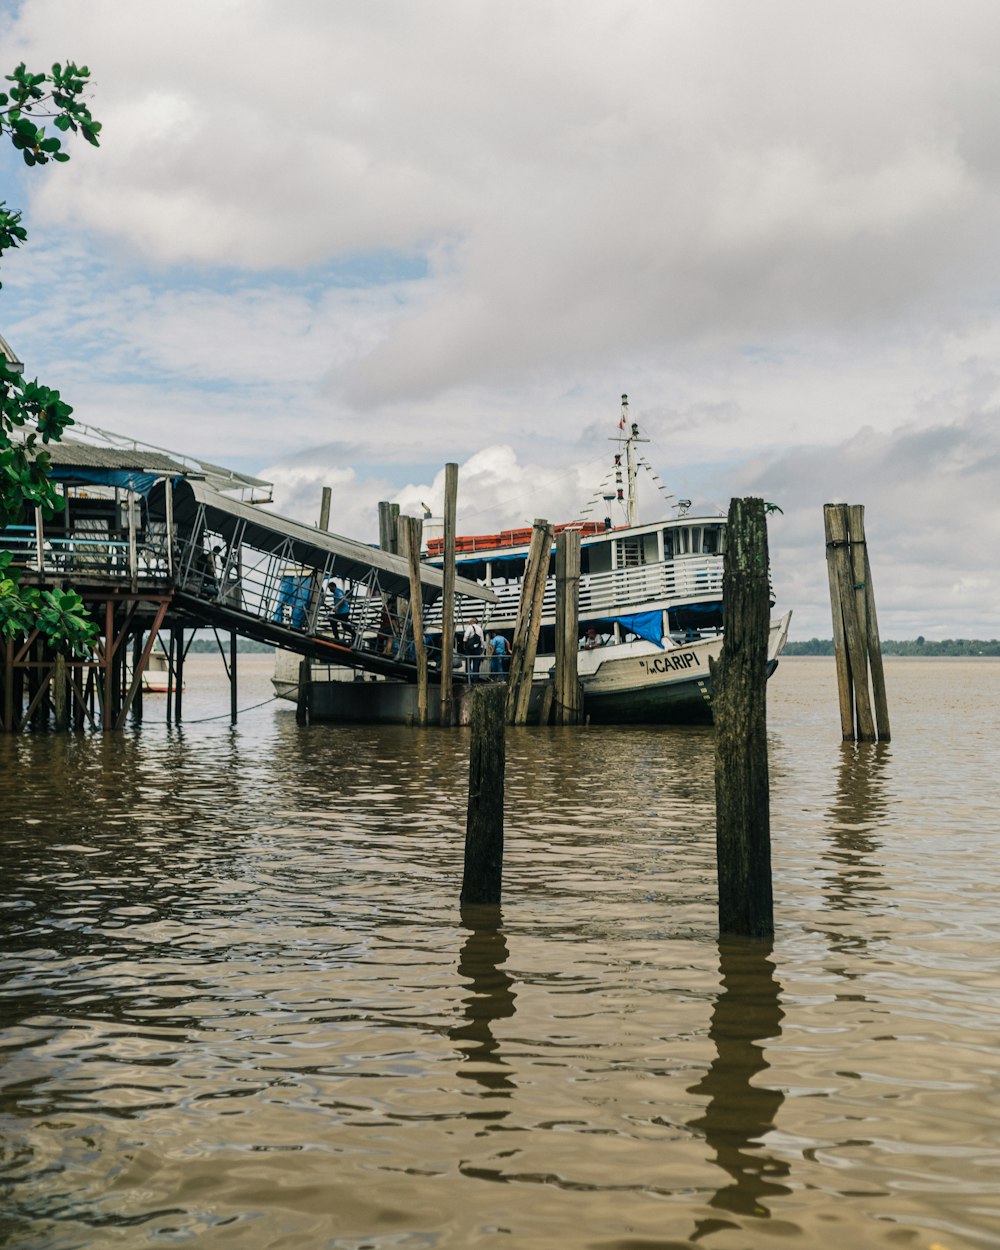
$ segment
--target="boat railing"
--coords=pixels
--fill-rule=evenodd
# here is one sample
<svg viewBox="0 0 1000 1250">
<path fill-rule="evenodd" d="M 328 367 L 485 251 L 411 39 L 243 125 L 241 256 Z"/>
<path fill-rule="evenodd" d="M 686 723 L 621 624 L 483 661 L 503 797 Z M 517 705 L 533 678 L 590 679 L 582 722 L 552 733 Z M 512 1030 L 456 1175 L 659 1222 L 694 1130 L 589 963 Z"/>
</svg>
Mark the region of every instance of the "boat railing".
<svg viewBox="0 0 1000 1250">
<path fill-rule="evenodd" d="M 612 615 L 640 607 L 650 601 L 683 602 L 720 599 L 722 594 L 723 558 L 719 554 L 687 557 L 580 576 L 579 607 L 581 615 Z M 493 583 L 492 588 L 499 598 L 491 614 L 491 621 L 498 623 L 516 617 L 521 588 L 519 581 L 505 584 Z M 550 578 L 546 586 L 542 614 L 547 617 L 555 613 L 555 579 Z"/>
</svg>

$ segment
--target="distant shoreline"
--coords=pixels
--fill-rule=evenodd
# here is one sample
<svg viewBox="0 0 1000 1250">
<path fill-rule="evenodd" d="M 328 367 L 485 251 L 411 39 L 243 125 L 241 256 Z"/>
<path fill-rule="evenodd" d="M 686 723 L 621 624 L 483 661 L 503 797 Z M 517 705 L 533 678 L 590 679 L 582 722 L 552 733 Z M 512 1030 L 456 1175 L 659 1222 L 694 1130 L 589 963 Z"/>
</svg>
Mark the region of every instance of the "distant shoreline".
<svg viewBox="0 0 1000 1250">
<path fill-rule="evenodd" d="M 881 644 L 882 654 L 887 657 L 920 658 L 967 658 L 1000 657 L 1000 640 L 967 640 L 963 639 L 935 641 L 919 638 L 912 641 L 883 640 Z M 834 656 L 833 640 L 814 639 L 804 642 L 788 641 L 783 652 L 783 657 L 810 656 Z"/>
</svg>

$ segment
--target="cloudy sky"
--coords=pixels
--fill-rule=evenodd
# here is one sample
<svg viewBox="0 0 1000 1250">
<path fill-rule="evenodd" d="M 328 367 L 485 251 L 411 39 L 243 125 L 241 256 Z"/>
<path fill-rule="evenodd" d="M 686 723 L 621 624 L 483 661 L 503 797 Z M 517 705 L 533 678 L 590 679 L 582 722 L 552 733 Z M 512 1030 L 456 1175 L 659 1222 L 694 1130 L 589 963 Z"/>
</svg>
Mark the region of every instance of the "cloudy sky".
<svg viewBox="0 0 1000 1250">
<path fill-rule="evenodd" d="M 8 66 L 77 59 L 93 71 L 92 111 L 104 124 L 102 148 L 75 145 L 70 163 L 30 172 L 1 156 L 2 198 L 24 209 L 30 244 L 4 262 L 0 328 L 32 373 L 62 390 L 80 420 L 271 477 L 280 510 L 313 520 L 324 483 L 335 488 L 335 528 L 361 539 L 375 536 L 378 499 L 438 505 L 444 461 L 459 461 L 461 530 L 576 516 L 604 476 L 624 390 L 667 491 L 722 510 L 732 494 L 761 494 L 783 507 L 770 532 L 778 602 L 797 611 L 792 637 L 830 636 L 821 506 L 831 499 L 865 503 L 883 637 L 999 636 L 1000 468 L 1000 5 L 990 2 L 738 0 L 543 0 L 514 6 L 468 0 L 129 0 L 0 2 L 0 40 Z M 646 517 L 669 506 L 647 492 Z"/>
</svg>

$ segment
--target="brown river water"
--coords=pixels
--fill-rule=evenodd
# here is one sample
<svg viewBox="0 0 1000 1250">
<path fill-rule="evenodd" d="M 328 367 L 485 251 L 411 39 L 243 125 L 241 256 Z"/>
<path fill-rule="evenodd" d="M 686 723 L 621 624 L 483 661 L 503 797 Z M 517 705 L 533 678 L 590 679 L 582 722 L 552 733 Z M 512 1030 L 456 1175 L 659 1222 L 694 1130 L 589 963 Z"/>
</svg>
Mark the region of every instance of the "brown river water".
<svg viewBox="0 0 1000 1250">
<path fill-rule="evenodd" d="M 296 726 L 290 705 L 267 703 L 228 725 L 228 695 L 218 658 L 190 657 L 183 728 L 163 725 L 163 702 L 148 697 L 146 726 L 114 736 L 0 738 L 4 886 L 0 900 L 0 1243 L 23 1250 L 185 1246 L 296 1250 L 792 1248 L 1000 1248 L 1000 660 L 886 661 L 894 741 L 860 748 L 842 746 L 831 660 L 784 660 L 768 689 L 776 930 L 774 945 L 718 941 L 714 923 L 713 731 L 665 728 L 510 731 L 503 915 L 459 915 L 468 732 Z M 269 698 L 269 658 L 241 656 L 241 706 Z"/>
</svg>

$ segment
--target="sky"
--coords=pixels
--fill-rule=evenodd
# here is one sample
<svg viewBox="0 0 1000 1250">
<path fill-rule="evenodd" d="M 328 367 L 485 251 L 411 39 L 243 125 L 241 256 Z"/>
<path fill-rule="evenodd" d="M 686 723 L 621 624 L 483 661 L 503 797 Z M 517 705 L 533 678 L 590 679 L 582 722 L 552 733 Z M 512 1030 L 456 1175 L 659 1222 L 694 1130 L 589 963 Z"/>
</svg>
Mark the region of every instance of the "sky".
<svg viewBox="0 0 1000 1250">
<path fill-rule="evenodd" d="M 0 329 L 32 375 L 61 390 L 80 420 L 272 479 L 279 511 L 314 521 L 324 484 L 334 488 L 333 529 L 365 541 L 376 537 L 379 499 L 440 509 L 445 461 L 459 463 L 459 532 L 577 517 L 606 475 L 623 391 L 648 443 L 642 449 L 670 500 L 644 480 L 642 520 L 671 515 L 676 498 L 722 513 L 732 496 L 759 495 L 783 508 L 769 526 L 777 606 L 794 610 L 792 638 L 831 636 L 822 513 L 825 501 L 863 503 L 882 637 L 1000 637 L 1000 423 L 1000 5 L 988 2 L 739 0 L 550 0 L 503 6 L 478 0 L 176 0 L 0 1 L 1 64 L 43 69 L 67 58 L 90 66 L 102 147 L 72 142 L 70 163 L 27 171 L 11 153 L 0 154 L 0 198 L 24 210 L 29 244 L 3 259 Z"/>
</svg>

